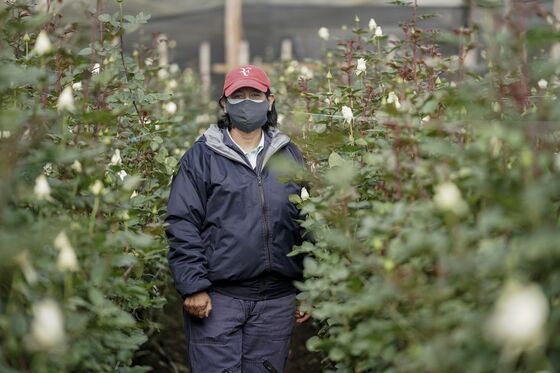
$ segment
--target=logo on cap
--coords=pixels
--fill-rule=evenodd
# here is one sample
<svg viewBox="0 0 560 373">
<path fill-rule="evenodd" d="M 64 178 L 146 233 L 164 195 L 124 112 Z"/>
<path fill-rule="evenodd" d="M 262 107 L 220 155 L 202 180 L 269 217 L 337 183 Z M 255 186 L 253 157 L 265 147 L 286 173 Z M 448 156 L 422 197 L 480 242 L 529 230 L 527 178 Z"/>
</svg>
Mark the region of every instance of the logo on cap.
<svg viewBox="0 0 560 373">
<path fill-rule="evenodd" d="M 244 76 L 248 76 L 251 70 L 251 67 L 243 67 L 239 69 Z"/>
</svg>

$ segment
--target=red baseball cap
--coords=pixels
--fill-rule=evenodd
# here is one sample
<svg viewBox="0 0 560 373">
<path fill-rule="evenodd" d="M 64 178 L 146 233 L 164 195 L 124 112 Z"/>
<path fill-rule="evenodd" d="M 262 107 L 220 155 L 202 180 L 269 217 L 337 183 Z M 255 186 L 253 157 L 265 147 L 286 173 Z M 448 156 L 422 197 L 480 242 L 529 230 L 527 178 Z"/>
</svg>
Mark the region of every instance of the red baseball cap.
<svg viewBox="0 0 560 373">
<path fill-rule="evenodd" d="M 233 69 L 228 72 L 225 78 L 223 93 L 226 97 L 230 95 L 236 90 L 243 87 L 251 87 L 259 90 L 265 93 L 270 87 L 270 81 L 266 73 L 259 67 L 252 65 L 245 65 L 247 66 L 238 67 Z"/>
</svg>

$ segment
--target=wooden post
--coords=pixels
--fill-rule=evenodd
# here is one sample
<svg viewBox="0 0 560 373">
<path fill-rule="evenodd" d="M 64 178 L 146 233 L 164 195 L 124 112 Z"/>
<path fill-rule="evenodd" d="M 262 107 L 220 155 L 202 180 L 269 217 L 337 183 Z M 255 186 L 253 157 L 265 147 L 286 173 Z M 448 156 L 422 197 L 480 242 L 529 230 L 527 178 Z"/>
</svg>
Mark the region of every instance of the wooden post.
<svg viewBox="0 0 560 373">
<path fill-rule="evenodd" d="M 557 28 L 558 23 L 557 22 L 560 18 L 560 0 L 554 0 L 553 3 L 553 14 L 556 19 L 555 21 L 556 23 L 554 27 L 555 27 L 556 30 Z M 552 46 L 551 53 L 551 58 L 555 61 L 560 61 L 560 43 L 556 43 Z"/>
<path fill-rule="evenodd" d="M 211 52 L 210 43 L 207 41 L 204 42 L 199 45 L 199 70 L 201 78 L 203 95 L 208 98 L 210 93 L 211 79 Z"/>
<path fill-rule="evenodd" d="M 225 48 L 226 64 L 228 69 L 238 66 L 240 61 L 241 39 L 242 17 L 242 0 L 225 0 Z"/>
<path fill-rule="evenodd" d="M 468 6 L 468 26 L 472 32 L 472 40 L 476 45 L 478 38 L 478 36 L 474 30 L 475 20 L 476 19 L 481 16 L 478 12 L 479 11 L 476 4 L 476 0 L 470 0 Z M 467 52 L 464 58 L 464 65 L 467 69 L 471 70 L 475 69 L 478 65 L 478 48 L 475 47 Z"/>
<path fill-rule="evenodd" d="M 293 51 L 292 40 L 290 39 L 283 39 L 281 45 L 281 51 L 280 56 L 282 61 L 289 61 L 293 59 Z"/>
<path fill-rule="evenodd" d="M 166 35 L 164 34 L 159 34 L 156 39 L 157 48 L 158 56 L 158 64 L 161 68 L 163 66 L 167 66 L 169 61 L 168 56 L 168 39 Z"/>
<path fill-rule="evenodd" d="M 243 40 L 240 45 L 239 65 L 241 66 L 249 64 L 250 58 L 250 48 L 249 43 L 247 40 Z"/>
</svg>

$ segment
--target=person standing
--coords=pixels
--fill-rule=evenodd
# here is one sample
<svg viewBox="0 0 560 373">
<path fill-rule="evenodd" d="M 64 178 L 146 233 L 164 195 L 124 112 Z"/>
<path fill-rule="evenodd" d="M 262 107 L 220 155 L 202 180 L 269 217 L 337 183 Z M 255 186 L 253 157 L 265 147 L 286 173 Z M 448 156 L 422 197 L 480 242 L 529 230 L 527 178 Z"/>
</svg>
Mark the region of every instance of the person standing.
<svg viewBox="0 0 560 373">
<path fill-rule="evenodd" d="M 297 290 L 292 282 L 303 280 L 303 259 L 301 255 L 288 256 L 294 245 L 300 245 L 306 237 L 299 225 L 300 211 L 289 199 L 290 194 L 301 195 L 303 187 L 294 182 L 281 182 L 270 164 L 271 158 L 282 157 L 295 161 L 299 167 L 305 167 L 301 152 L 288 136 L 277 129 L 277 115 L 269 78 L 260 67 L 249 65 L 232 69 L 227 74 L 219 103 L 224 113 L 217 124 L 212 124 L 182 157 L 172 181 L 165 219 L 165 230 L 169 245 L 168 259 L 175 287 L 184 300 L 183 313 L 190 365 L 192 373 L 233 372 L 283 372 L 288 355 L 290 339 L 294 324 L 304 322 L 311 316 L 299 311 L 295 298 Z"/>
</svg>

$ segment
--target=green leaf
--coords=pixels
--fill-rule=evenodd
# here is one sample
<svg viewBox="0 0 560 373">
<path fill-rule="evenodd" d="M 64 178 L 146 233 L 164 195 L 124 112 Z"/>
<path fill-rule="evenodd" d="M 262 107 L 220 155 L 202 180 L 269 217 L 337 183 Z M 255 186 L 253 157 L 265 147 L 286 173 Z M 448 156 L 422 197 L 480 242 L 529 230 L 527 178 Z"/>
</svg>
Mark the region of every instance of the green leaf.
<svg viewBox="0 0 560 373">
<path fill-rule="evenodd" d="M 92 54 L 93 50 L 91 47 L 86 47 L 78 52 L 78 55 L 84 56 Z"/>
<path fill-rule="evenodd" d="M 99 21 L 104 22 L 109 22 L 111 19 L 111 15 L 104 13 L 105 14 L 100 14 L 98 17 Z"/>
<path fill-rule="evenodd" d="M 328 161 L 329 167 L 333 167 L 340 166 L 344 164 L 344 160 L 343 159 L 338 153 L 333 151 L 329 156 Z"/>
</svg>

